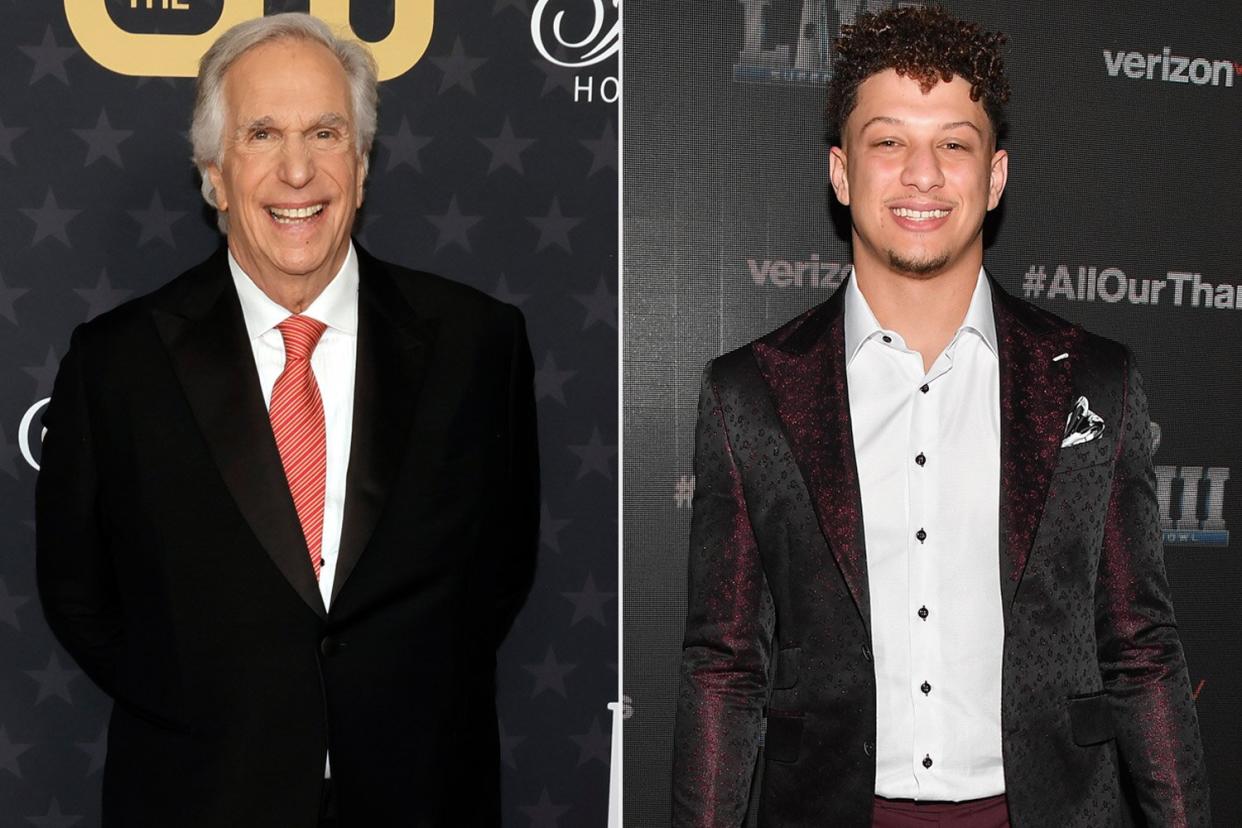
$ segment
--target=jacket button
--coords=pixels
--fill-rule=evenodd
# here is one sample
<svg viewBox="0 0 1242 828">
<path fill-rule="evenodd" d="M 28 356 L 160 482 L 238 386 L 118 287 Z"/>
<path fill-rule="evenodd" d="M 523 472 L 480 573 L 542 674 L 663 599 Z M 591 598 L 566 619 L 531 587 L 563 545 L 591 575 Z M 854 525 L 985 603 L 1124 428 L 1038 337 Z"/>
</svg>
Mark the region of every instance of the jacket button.
<svg viewBox="0 0 1242 828">
<path fill-rule="evenodd" d="M 869 740 L 863 742 L 863 747 L 864 753 L 869 757 L 874 754 L 874 744 Z"/>
<path fill-rule="evenodd" d="M 331 636 L 326 636 L 321 640 L 320 647 L 321 654 L 327 657 L 331 657 L 337 654 L 344 645 L 339 640 Z"/>
<path fill-rule="evenodd" d="M 864 643 L 861 648 L 861 653 L 864 660 L 869 662 L 872 661 L 872 654 L 870 648 Z"/>
<path fill-rule="evenodd" d="M 922 764 L 925 769 L 929 769 L 933 766 L 933 762 L 929 755 L 925 755 L 924 759 L 922 760 Z"/>
</svg>

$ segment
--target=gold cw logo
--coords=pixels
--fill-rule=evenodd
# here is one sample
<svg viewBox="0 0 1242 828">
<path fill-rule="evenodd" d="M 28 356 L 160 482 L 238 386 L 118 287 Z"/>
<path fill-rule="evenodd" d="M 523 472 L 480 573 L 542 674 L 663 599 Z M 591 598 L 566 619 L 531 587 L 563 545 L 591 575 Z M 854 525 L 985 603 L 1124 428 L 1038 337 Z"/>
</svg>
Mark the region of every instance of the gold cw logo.
<svg viewBox="0 0 1242 828">
<path fill-rule="evenodd" d="M 64 0 L 67 19 L 72 33 L 83 50 L 102 66 L 121 75 L 191 77 L 196 75 L 200 58 L 220 34 L 238 23 L 264 15 L 264 0 L 223 0 L 219 20 L 207 32 L 191 35 L 131 33 L 118 27 L 107 11 L 105 0 Z M 379 66 L 379 80 L 388 80 L 407 72 L 424 54 L 432 33 L 434 14 L 434 0 L 393 0 L 393 28 L 383 40 L 367 43 Z M 310 0 L 309 12 L 343 31 L 354 32 L 349 20 L 351 0 Z M 131 7 L 188 9 L 190 0 L 131 0 Z"/>
</svg>

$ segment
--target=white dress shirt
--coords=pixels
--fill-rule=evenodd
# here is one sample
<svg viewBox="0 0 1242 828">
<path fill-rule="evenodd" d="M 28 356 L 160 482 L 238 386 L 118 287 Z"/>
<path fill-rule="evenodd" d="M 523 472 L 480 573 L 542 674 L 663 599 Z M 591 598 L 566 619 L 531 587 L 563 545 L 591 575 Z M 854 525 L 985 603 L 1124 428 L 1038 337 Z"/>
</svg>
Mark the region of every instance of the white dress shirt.
<svg viewBox="0 0 1242 828">
<path fill-rule="evenodd" d="M 989 285 L 982 268 L 966 316 L 950 343 L 925 373 L 922 354 L 908 349 L 899 333 L 882 329 L 853 278 L 847 282 L 844 315 L 849 401 L 862 504 L 877 692 L 876 794 L 884 797 L 958 802 L 1004 793 L 1000 713 L 1004 625 L 1000 594 L 999 537 L 1000 436 L 998 351 Z"/>
<path fill-rule="evenodd" d="M 326 469 L 321 571 L 319 579 L 319 588 L 325 607 L 329 606 L 339 549 L 343 520 L 346 478 L 351 443 L 358 318 L 358 262 L 352 243 L 341 269 L 303 314 L 328 325 L 311 355 L 311 364 L 324 406 L 326 441 Z M 293 314 L 269 297 L 245 274 L 230 252 L 229 267 L 236 287 L 255 360 L 264 401 L 269 408 L 273 386 L 285 367 L 284 338 L 276 326 Z"/>
</svg>

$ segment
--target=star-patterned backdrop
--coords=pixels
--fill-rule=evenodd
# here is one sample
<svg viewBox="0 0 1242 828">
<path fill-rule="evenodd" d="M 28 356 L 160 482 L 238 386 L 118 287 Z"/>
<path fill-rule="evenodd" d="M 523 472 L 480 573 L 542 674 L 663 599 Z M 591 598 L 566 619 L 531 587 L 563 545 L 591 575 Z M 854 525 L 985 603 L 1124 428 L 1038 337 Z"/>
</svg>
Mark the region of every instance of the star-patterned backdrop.
<svg viewBox="0 0 1242 828">
<path fill-rule="evenodd" d="M 499 656 L 505 826 L 540 828 L 604 825 L 607 813 L 612 701 L 617 695 L 616 563 L 617 387 L 617 125 L 615 56 L 587 67 L 566 68 L 544 58 L 530 29 L 536 0 L 443 1 L 435 5 L 431 42 L 412 69 L 381 84 L 379 127 L 356 238 L 380 258 L 455 278 L 518 306 L 526 316 L 535 363 L 543 494 L 538 576 L 532 592 Z M 33 497 L 41 435 L 39 417 L 73 327 L 125 300 L 148 292 L 207 256 L 220 242 L 212 213 L 201 201 L 187 137 L 193 92 L 192 78 L 124 76 L 101 66 L 75 39 L 62 2 L 0 1 L 0 374 L 0 828 L 97 826 L 109 702 L 55 642 L 43 618 L 35 591 Z M 194 33 L 208 30 L 230 0 L 105 0 L 116 24 L 134 33 Z M 350 22 L 360 39 L 379 41 L 393 24 L 393 2 L 354 2 Z M 562 0 L 568 42 L 590 30 L 593 4 Z M 264 13 L 308 10 L 308 3 L 268 1 Z M 554 57 L 567 57 L 562 44 L 544 44 Z"/>
</svg>

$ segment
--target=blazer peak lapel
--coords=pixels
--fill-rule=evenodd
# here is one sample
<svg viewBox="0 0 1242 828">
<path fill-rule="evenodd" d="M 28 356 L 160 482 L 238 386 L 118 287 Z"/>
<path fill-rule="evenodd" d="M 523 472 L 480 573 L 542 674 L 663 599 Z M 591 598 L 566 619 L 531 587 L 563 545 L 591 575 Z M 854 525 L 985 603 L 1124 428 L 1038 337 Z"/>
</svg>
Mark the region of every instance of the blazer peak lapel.
<svg viewBox="0 0 1242 828">
<path fill-rule="evenodd" d="M 393 282 L 385 266 L 358 248 L 360 270 L 359 315 L 353 422 L 342 533 L 332 595 L 333 602 L 355 568 L 373 534 L 408 449 L 416 407 L 435 336 L 435 324 L 418 316 Z"/>
<path fill-rule="evenodd" d="M 999 348 L 1001 446 L 1000 536 L 1002 604 L 1006 617 L 1026 568 L 1045 505 L 1071 401 L 1073 352 L 1078 338 L 1078 329 L 1066 326 L 1052 326 L 1045 318 L 1036 316 L 993 283 L 993 302 Z M 1054 359 L 1068 352 L 1069 358 Z"/>
<path fill-rule="evenodd" d="M 850 419 L 844 348 L 843 307 L 844 287 L 839 288 L 831 298 L 798 321 L 754 345 L 757 362 L 775 402 L 776 408 L 802 475 L 807 484 L 821 530 L 829 545 L 866 629 L 870 630 L 868 585 L 860 492 Z"/>
<path fill-rule="evenodd" d="M 197 423 L 225 483 L 250 528 L 286 580 L 318 616 L 327 615 L 272 432 L 238 298 L 231 285 L 226 261 L 221 253 L 203 265 L 197 281 L 173 308 L 156 306 L 151 310 L 155 325 L 169 353 L 176 373 Z"/>
</svg>

